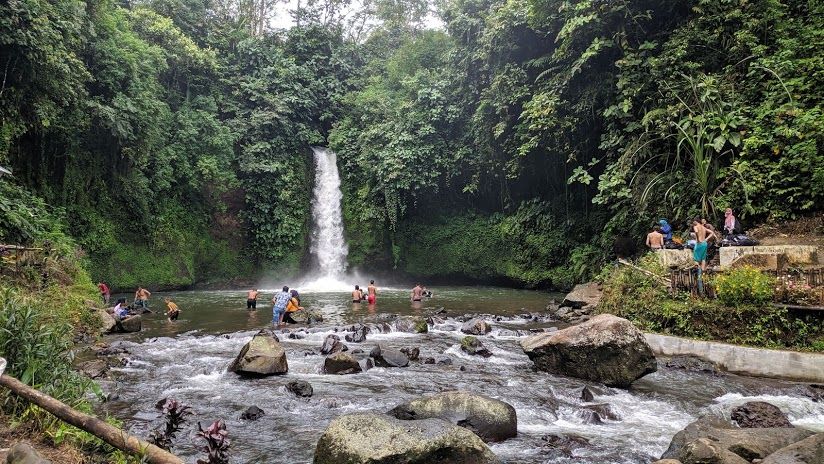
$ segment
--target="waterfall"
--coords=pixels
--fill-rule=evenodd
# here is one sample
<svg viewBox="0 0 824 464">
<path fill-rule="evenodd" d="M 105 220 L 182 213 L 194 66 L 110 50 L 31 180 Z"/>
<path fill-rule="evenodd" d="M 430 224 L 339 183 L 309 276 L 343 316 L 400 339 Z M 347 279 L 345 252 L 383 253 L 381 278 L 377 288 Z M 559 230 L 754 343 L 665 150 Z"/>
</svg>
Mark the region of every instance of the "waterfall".
<svg viewBox="0 0 824 464">
<path fill-rule="evenodd" d="M 315 184 L 313 192 L 312 209 L 313 227 L 312 231 L 310 252 L 315 257 L 318 267 L 318 277 L 325 280 L 334 281 L 342 278 L 346 269 L 348 250 L 343 233 L 343 224 L 341 207 L 342 193 L 340 189 L 340 178 L 336 162 L 338 158 L 333 151 L 320 147 L 313 147 L 315 170 Z"/>
</svg>

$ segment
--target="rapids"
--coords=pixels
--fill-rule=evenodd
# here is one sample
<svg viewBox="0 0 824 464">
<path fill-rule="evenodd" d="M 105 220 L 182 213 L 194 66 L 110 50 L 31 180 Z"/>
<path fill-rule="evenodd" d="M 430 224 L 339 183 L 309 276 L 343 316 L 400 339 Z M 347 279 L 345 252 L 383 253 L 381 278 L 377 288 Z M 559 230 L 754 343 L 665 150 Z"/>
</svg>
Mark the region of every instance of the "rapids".
<svg viewBox="0 0 824 464">
<path fill-rule="evenodd" d="M 588 425 L 581 416 L 580 392 L 586 382 L 535 372 L 517 343 L 529 330 L 554 325 L 543 320 L 529 320 L 519 314 L 541 311 L 551 295 L 544 293 L 490 288 L 459 287 L 435 289 L 435 297 L 419 307 L 410 306 L 407 290 L 382 290 L 376 308 L 347 303 L 346 293 L 306 293 L 303 304 L 323 312 L 326 321 L 308 328 L 290 327 L 306 338 L 290 340 L 287 333 L 278 335 L 287 352 L 289 372 L 286 376 L 245 380 L 225 370 L 249 337 L 271 320 L 270 294 L 261 298 L 257 312 L 245 312 L 243 292 L 181 292 L 170 294 L 183 309 L 180 322 L 170 323 L 159 314 L 148 314 L 142 332 L 109 339 L 128 350 L 126 365 L 114 370 L 114 380 L 103 383 L 104 390 L 114 395 L 102 408 L 119 419 L 130 432 L 145 437 L 163 422 L 153 404 L 164 397 L 173 397 L 191 406 L 194 414 L 176 439 L 173 451 L 193 463 L 201 454 L 193 438 L 196 423 L 222 419 L 227 423 L 234 463 L 306 463 L 312 460 L 315 444 L 328 422 L 337 415 L 365 411 L 387 411 L 399 403 L 423 394 L 453 389 L 473 391 L 506 401 L 518 410 L 518 437 L 490 447 L 506 463 L 647 463 L 655 460 L 667 447 L 672 436 L 699 415 L 707 412 L 723 415 L 746 400 L 763 399 L 781 406 L 795 425 L 824 431 L 824 403 L 814 401 L 807 386 L 793 383 L 667 368 L 659 359 L 659 371 L 636 382 L 631 390 L 601 388 L 595 403 L 608 403 L 621 420 Z M 362 374 L 339 376 L 321 374 L 322 356 L 316 354 L 326 336 L 356 323 L 388 322 L 391 327 L 396 314 L 427 315 L 444 307 L 447 312 L 425 335 L 398 332 L 370 333 L 363 344 L 347 343 L 350 349 L 368 350 L 378 342 L 395 348 L 420 346 L 421 357 L 448 358 L 452 364 L 412 364 L 407 368 L 374 368 Z M 459 317 L 465 313 L 488 313 L 494 330 L 480 339 L 495 354 L 491 358 L 471 357 L 460 351 Z M 569 452 L 550 448 L 542 437 L 551 434 L 571 434 L 586 438 L 590 443 Z M 288 393 L 283 386 L 291 379 L 307 380 L 314 388 L 314 396 L 305 400 Z M 241 421 L 238 416 L 251 404 L 262 408 L 267 414 L 256 422 Z"/>
</svg>

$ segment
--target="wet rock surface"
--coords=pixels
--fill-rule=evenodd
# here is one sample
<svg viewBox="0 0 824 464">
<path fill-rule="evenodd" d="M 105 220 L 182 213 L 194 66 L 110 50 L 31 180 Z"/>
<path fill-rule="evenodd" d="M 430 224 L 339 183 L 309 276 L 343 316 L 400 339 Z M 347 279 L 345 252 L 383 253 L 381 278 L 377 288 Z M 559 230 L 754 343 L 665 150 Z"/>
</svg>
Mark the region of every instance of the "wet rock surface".
<svg viewBox="0 0 824 464">
<path fill-rule="evenodd" d="M 538 370 L 604 383 L 609 386 L 626 387 L 639 378 L 657 370 L 656 359 L 642 333 L 627 320 L 608 314 L 599 315 L 584 323 L 551 333 L 541 334 L 529 337 L 521 341 L 522 348 Z"/>
<path fill-rule="evenodd" d="M 280 345 L 277 336 L 266 334 L 258 334 L 253 337 L 252 340 L 245 345 L 235 359 L 229 366 L 228 371 L 247 376 L 263 376 L 284 374 L 288 372 L 288 366 L 285 349 Z"/>
<path fill-rule="evenodd" d="M 370 356 L 374 361 L 375 367 L 407 367 L 409 364 L 409 359 L 406 354 L 405 354 L 399 350 L 378 345 L 370 351 Z"/>
<path fill-rule="evenodd" d="M 383 414 L 353 414 L 340 416 L 333 420 L 318 441 L 313 462 L 317 464 L 363 463 L 376 464 L 498 464 L 499 460 L 479 437 L 464 428 L 453 425 L 441 419 L 427 419 L 412 421 L 403 421 Z"/>
<path fill-rule="evenodd" d="M 358 361 L 352 356 L 346 353 L 338 352 L 330 355 L 325 358 L 323 368 L 323 373 L 341 375 L 359 373 L 363 371 Z"/>
<path fill-rule="evenodd" d="M 465 336 L 461 341 L 461 350 L 471 355 L 475 355 L 485 357 L 491 357 L 492 353 L 482 344 L 480 340 L 473 336 Z"/>
<path fill-rule="evenodd" d="M 292 380 L 287 383 L 285 388 L 290 392 L 299 397 L 311 397 L 313 394 L 313 388 L 310 383 L 305 381 L 299 380 Z"/>
<path fill-rule="evenodd" d="M 387 413 L 392 416 L 404 420 L 416 420 L 430 418 L 440 418 L 470 430 L 486 441 L 493 442 L 501 441 L 517 436 L 517 418 L 515 409 L 507 403 L 483 395 L 462 391 L 450 391 L 441 393 L 411 401 L 397 406 Z"/>
<path fill-rule="evenodd" d="M 492 328 L 490 324 L 485 320 L 481 318 L 474 318 L 465 322 L 461 327 L 461 332 L 471 335 L 485 335 L 491 332 Z"/>
<path fill-rule="evenodd" d="M 320 351 L 321 355 L 326 355 L 342 351 L 347 351 L 348 347 L 340 341 L 340 337 L 338 335 L 330 334 L 325 339 Z"/>
<path fill-rule="evenodd" d="M 265 415 L 265 412 L 257 406 L 250 406 L 241 414 L 240 418 L 243 420 L 255 421 Z"/>
<path fill-rule="evenodd" d="M 740 428 L 762 428 L 785 427 L 793 427 L 786 416 L 778 407 L 766 402 L 756 401 L 758 402 L 748 402 L 733 409 L 731 413 L 731 418 Z"/>
</svg>

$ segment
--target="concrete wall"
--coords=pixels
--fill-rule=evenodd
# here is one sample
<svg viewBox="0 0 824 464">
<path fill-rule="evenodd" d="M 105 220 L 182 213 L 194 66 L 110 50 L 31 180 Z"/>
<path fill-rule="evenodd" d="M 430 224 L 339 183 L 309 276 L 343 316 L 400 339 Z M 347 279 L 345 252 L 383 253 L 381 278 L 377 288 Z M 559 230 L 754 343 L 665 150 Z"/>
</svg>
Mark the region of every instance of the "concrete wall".
<svg viewBox="0 0 824 464">
<path fill-rule="evenodd" d="M 655 334 L 645 333 L 646 340 L 656 354 L 666 356 L 695 356 L 714 363 L 720 368 L 731 373 L 753 376 L 775 378 L 815 383 L 824 383 L 824 354 L 762 349 Z"/>
<path fill-rule="evenodd" d="M 758 245 L 760 246 L 738 247 L 721 247 L 719 253 L 720 263 L 721 267 L 726 267 L 737 258 L 745 254 L 785 254 L 789 264 L 819 264 L 818 247 L 813 245 L 776 245 L 766 246 Z"/>
</svg>

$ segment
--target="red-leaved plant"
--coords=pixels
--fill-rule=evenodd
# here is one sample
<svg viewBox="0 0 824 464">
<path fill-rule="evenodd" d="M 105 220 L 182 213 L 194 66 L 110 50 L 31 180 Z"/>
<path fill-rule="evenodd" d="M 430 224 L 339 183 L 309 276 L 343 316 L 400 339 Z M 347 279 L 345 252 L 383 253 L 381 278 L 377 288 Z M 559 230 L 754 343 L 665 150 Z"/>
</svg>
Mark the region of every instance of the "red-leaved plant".
<svg viewBox="0 0 824 464">
<path fill-rule="evenodd" d="M 167 398 L 158 402 L 155 407 L 163 412 L 165 419 L 165 429 L 155 429 L 150 435 L 149 442 L 157 446 L 166 450 L 171 450 L 172 442 L 182 425 L 186 421 L 185 416 L 191 414 L 190 407 L 176 400 Z"/>
<path fill-rule="evenodd" d="M 227 453 L 230 446 L 230 441 L 227 437 L 228 433 L 225 425 L 222 420 L 217 420 L 204 430 L 198 421 L 198 428 L 197 437 L 203 439 L 206 443 L 201 449 L 208 453 L 207 459 L 199 459 L 196 464 L 228 464 L 229 462 Z"/>
</svg>

